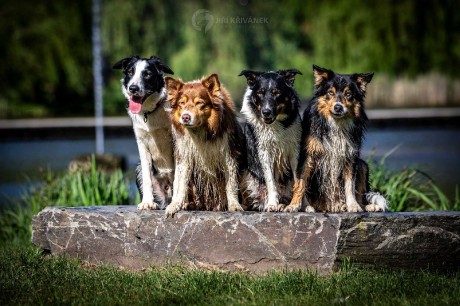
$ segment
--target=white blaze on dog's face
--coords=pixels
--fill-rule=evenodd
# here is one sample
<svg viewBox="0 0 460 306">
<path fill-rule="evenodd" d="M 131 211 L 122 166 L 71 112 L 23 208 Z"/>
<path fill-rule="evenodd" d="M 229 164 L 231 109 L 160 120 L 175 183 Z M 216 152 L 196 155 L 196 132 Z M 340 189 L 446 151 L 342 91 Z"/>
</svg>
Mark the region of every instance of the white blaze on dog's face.
<svg viewBox="0 0 460 306">
<path fill-rule="evenodd" d="M 125 58 L 116 63 L 113 67 L 115 69 L 123 69 L 125 76 L 121 81 L 123 93 L 129 102 L 128 108 L 131 113 L 138 114 L 143 108 L 144 102 L 151 96 L 155 94 L 159 95 L 163 94 L 165 85 L 163 74 L 163 72 L 173 74 L 173 71 L 157 57 L 153 56 L 149 59 L 136 56 L 130 56 L 132 57 Z M 146 110 L 150 110 L 153 106 L 148 104 Z"/>
<path fill-rule="evenodd" d="M 148 65 L 145 60 L 139 60 L 127 70 L 127 76 L 129 77 L 127 83 L 126 83 L 125 79 L 122 79 L 123 87 L 123 93 L 127 99 L 131 99 L 133 95 L 141 97 L 145 96 L 144 86 L 144 82 L 143 73 Z M 133 87 L 130 86 L 138 86 L 136 91 L 132 90 Z M 146 73 L 150 74 L 149 72 Z M 131 87 L 131 91 L 130 88 Z"/>
</svg>

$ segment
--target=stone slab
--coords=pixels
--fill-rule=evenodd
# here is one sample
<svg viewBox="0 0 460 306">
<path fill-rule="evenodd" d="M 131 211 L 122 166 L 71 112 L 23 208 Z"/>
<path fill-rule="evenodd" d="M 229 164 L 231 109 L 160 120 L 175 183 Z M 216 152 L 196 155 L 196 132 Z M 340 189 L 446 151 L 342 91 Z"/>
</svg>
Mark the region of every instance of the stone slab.
<svg viewBox="0 0 460 306">
<path fill-rule="evenodd" d="M 113 265 L 133 270 L 140 270 L 169 263 L 177 263 L 201 267 L 231 270 L 245 270 L 258 273 L 276 269 L 310 269 L 327 274 L 344 261 L 349 260 L 359 265 L 383 266 L 410 269 L 415 268 L 445 270 L 458 269 L 460 260 L 460 212 L 398 213 L 350 213 L 338 214 L 304 213 L 206 212 L 200 211 L 180 212 L 172 219 L 164 219 L 164 211 L 138 211 L 135 206 L 102 206 L 73 208 L 47 207 L 33 219 L 33 243 L 53 254 L 66 254 L 92 263 Z"/>
</svg>

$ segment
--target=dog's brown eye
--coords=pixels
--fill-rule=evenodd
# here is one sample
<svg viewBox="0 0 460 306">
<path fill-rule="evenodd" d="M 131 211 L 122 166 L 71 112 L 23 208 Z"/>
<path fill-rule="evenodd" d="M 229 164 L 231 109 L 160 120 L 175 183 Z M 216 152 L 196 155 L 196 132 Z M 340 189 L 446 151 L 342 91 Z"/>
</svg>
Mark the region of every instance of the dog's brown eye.
<svg viewBox="0 0 460 306">
<path fill-rule="evenodd" d="M 332 97 L 332 95 L 333 97 L 335 93 L 331 90 L 330 89 L 327 93 L 328 95 Z"/>
<path fill-rule="evenodd" d="M 352 96 L 352 94 L 350 92 L 346 92 L 345 95 L 346 99 L 350 99 Z"/>
<path fill-rule="evenodd" d="M 153 75 L 150 73 L 145 73 L 144 75 L 144 79 L 148 79 Z"/>
<path fill-rule="evenodd" d="M 134 69 L 130 69 L 130 71 L 129 69 L 127 73 L 128 75 L 128 76 L 132 77 L 134 74 Z"/>
<path fill-rule="evenodd" d="M 261 97 L 263 97 L 264 93 L 263 91 L 259 91 L 257 94 Z"/>
</svg>

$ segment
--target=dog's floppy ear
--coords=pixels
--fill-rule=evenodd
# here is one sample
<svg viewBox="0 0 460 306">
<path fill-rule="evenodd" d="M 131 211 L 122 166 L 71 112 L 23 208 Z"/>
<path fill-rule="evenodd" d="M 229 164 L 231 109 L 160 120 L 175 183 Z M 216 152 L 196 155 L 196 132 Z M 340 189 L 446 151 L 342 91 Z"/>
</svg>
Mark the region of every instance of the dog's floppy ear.
<svg viewBox="0 0 460 306">
<path fill-rule="evenodd" d="M 218 78 L 218 75 L 214 73 L 207 77 L 202 79 L 201 81 L 203 86 L 213 95 L 216 95 L 220 89 L 220 82 Z"/>
<path fill-rule="evenodd" d="M 241 76 L 243 75 L 246 77 L 248 86 L 251 88 L 254 86 L 256 78 L 260 75 L 264 73 L 262 72 L 261 72 L 250 70 L 244 70 L 237 76 Z"/>
<path fill-rule="evenodd" d="M 372 72 L 370 73 L 357 73 L 352 75 L 351 78 L 351 79 L 357 83 L 362 92 L 366 92 L 367 84 L 370 83 L 373 77 L 374 73 Z"/>
<path fill-rule="evenodd" d="M 139 58 L 139 56 L 135 55 L 133 55 L 122 59 L 116 63 L 111 67 L 114 69 L 126 69 L 126 68 L 130 62 L 134 60 L 138 60 Z"/>
<path fill-rule="evenodd" d="M 171 77 L 167 76 L 165 79 L 166 87 L 168 95 L 168 99 L 170 100 L 171 106 L 174 106 L 175 104 L 176 99 L 174 99 L 178 94 L 180 90 L 184 84 L 181 79 L 175 79 Z"/>
<path fill-rule="evenodd" d="M 174 73 L 160 58 L 155 56 L 151 56 L 151 57 L 148 61 L 149 63 L 153 63 L 161 72 L 170 74 L 174 74 Z"/>
<path fill-rule="evenodd" d="M 286 69 L 277 71 L 277 73 L 284 77 L 284 78 L 289 86 L 293 86 L 294 85 L 295 77 L 298 74 L 302 75 L 302 74 L 298 69 L 292 68 L 290 69 Z"/>
<path fill-rule="evenodd" d="M 323 83 L 330 79 L 334 76 L 334 72 L 330 70 L 323 68 L 320 67 L 316 65 L 313 65 L 313 73 L 315 80 L 315 88 L 319 88 Z"/>
</svg>

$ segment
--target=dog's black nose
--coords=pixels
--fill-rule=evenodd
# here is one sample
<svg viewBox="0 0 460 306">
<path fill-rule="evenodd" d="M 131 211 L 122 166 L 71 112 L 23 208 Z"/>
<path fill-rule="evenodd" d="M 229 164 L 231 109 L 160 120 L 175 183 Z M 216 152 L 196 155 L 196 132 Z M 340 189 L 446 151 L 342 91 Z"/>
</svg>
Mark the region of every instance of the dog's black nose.
<svg viewBox="0 0 460 306">
<path fill-rule="evenodd" d="M 263 108 L 261 112 L 262 112 L 263 117 L 270 117 L 272 116 L 272 112 L 271 109 L 267 108 Z"/>
<path fill-rule="evenodd" d="M 342 104 L 340 103 L 335 103 L 334 106 L 334 112 L 337 113 L 342 113 L 344 109 Z"/>
<path fill-rule="evenodd" d="M 129 88 L 129 92 L 133 94 L 138 92 L 139 90 L 139 86 L 135 85 L 130 85 Z"/>
</svg>

